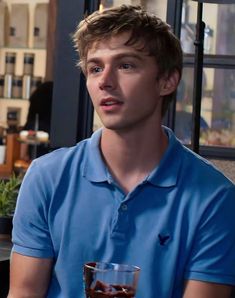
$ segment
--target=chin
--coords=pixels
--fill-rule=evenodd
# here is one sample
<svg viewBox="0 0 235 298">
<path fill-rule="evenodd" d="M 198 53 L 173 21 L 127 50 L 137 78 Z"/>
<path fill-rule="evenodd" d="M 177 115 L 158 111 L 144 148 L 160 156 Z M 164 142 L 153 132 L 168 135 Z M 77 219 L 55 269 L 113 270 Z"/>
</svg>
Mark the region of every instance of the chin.
<svg viewBox="0 0 235 298">
<path fill-rule="evenodd" d="M 103 126 L 107 129 L 116 131 L 114 130 L 118 130 L 122 128 L 121 127 L 117 125 L 111 124 L 107 124 L 103 123 Z"/>
<path fill-rule="evenodd" d="M 101 121 L 104 127 L 108 129 L 113 130 L 119 129 L 123 127 L 123 123 L 112 121 Z"/>
<path fill-rule="evenodd" d="M 106 128 L 108 130 L 119 133 L 123 132 L 122 133 L 126 132 L 125 133 L 129 132 L 133 130 L 133 126 L 127 125 L 123 125 L 123 123 L 119 124 L 115 123 L 117 124 L 108 124 L 110 125 L 103 123 L 105 129 Z"/>
</svg>

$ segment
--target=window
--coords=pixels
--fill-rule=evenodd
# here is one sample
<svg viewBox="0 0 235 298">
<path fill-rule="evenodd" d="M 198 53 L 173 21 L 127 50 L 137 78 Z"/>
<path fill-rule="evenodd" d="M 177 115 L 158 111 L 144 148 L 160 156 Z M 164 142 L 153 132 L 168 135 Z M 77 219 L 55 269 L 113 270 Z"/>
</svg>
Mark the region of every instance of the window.
<svg viewBox="0 0 235 298">
<path fill-rule="evenodd" d="M 234 149 L 235 147 L 235 26 L 234 22 L 235 14 L 235 4 L 213 4 L 205 3 L 203 6 L 203 21 L 205 22 L 204 41 L 204 62 L 202 86 L 201 117 L 200 123 L 201 127 L 200 132 L 200 145 L 205 146 L 220 147 Z M 193 91 L 194 73 L 193 69 L 194 63 L 194 46 L 197 10 L 197 2 L 184 0 L 182 10 L 181 42 L 184 53 L 184 67 L 182 81 L 178 89 L 176 106 L 175 129 L 177 135 L 184 143 L 189 144 L 191 140 L 192 114 L 192 105 Z"/>
</svg>

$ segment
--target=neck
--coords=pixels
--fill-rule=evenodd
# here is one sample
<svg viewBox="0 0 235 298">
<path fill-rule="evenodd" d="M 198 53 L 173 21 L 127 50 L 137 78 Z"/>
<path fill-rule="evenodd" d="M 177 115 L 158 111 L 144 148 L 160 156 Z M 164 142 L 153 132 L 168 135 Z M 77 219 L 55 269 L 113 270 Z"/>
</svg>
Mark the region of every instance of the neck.
<svg viewBox="0 0 235 298">
<path fill-rule="evenodd" d="M 147 133 L 143 129 L 143 132 L 140 130 L 131 133 L 120 131 L 116 131 L 105 128 L 103 130 L 101 140 L 101 150 L 105 161 L 110 171 L 114 178 L 125 192 L 128 193 L 146 177 L 158 164 L 167 147 L 167 138 L 161 127 L 159 125 L 159 129 L 154 131 L 154 133 Z"/>
</svg>

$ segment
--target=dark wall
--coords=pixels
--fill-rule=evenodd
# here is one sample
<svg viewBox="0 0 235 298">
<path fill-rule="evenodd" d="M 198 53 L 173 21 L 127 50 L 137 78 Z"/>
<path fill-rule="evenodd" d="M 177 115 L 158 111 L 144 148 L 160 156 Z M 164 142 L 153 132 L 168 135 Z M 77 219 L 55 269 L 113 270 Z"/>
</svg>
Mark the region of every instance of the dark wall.
<svg viewBox="0 0 235 298">
<path fill-rule="evenodd" d="M 80 72 L 76 66 L 77 56 L 73 46 L 71 35 L 76 28 L 76 26 L 83 16 L 84 10 L 84 0 L 77 1 L 71 0 L 59 0 L 57 10 L 57 24 L 55 46 L 54 75 L 54 86 L 52 110 L 51 129 L 51 147 L 69 146 L 72 145 L 76 142 L 78 103 L 78 97 L 80 85 Z"/>
<path fill-rule="evenodd" d="M 74 145 L 79 140 L 88 136 L 91 132 L 93 109 L 85 85 L 85 80 L 77 66 L 78 57 L 73 45 L 72 36 L 79 21 L 83 19 L 84 14 L 88 14 L 97 9 L 99 4 L 99 0 L 59 0 L 57 8 L 57 20 L 55 46 L 54 79 L 54 86 L 52 110 L 51 129 L 51 148 Z"/>
</svg>

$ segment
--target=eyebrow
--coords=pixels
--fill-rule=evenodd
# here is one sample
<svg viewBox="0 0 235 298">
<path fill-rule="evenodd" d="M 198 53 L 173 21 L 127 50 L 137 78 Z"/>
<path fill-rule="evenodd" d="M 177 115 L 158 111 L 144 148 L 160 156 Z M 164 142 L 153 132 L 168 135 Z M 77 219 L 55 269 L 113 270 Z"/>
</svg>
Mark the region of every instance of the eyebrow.
<svg viewBox="0 0 235 298">
<path fill-rule="evenodd" d="M 116 60 L 124 58 L 132 58 L 136 59 L 140 61 L 144 61 L 143 60 L 142 56 L 134 53 L 120 53 L 115 55 L 112 57 Z M 101 62 L 99 61 L 103 58 L 95 57 L 90 57 L 92 58 L 88 59 L 86 64 L 92 63 L 96 63 Z"/>
</svg>

